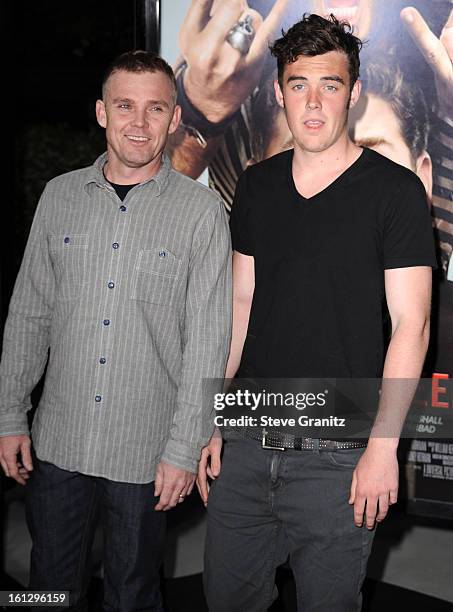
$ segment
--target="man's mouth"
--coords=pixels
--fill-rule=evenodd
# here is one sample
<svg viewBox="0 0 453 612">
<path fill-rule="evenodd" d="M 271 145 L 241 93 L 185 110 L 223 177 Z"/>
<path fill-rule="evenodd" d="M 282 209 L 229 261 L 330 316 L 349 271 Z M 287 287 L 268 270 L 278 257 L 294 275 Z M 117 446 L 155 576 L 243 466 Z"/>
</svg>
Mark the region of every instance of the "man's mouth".
<svg viewBox="0 0 453 612">
<path fill-rule="evenodd" d="M 305 126 L 310 129 L 317 129 L 321 128 L 324 124 L 324 122 L 319 120 L 308 120 L 304 122 L 304 124 Z"/>
<path fill-rule="evenodd" d="M 135 142 L 146 142 L 150 140 L 148 137 L 135 135 L 130 135 L 126 134 L 126 138 Z"/>
<path fill-rule="evenodd" d="M 324 11 L 326 15 L 334 14 L 335 17 L 340 21 L 345 21 L 351 24 L 356 21 L 360 0 L 324 0 Z"/>
</svg>

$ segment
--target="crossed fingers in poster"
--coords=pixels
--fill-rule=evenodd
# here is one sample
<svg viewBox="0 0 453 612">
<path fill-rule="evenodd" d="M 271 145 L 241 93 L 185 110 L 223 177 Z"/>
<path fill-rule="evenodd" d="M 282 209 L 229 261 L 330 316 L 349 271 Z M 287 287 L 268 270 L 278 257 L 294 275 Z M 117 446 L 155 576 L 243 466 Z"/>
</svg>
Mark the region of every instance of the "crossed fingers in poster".
<svg viewBox="0 0 453 612">
<path fill-rule="evenodd" d="M 439 111 L 443 115 L 447 117 L 453 117 L 453 9 L 452 9 L 439 38 L 435 36 L 420 13 L 414 7 L 406 7 L 401 12 L 401 17 L 415 43 L 434 72 Z"/>
<path fill-rule="evenodd" d="M 193 105 L 212 123 L 220 122 L 233 114 L 254 90 L 260 79 L 270 40 L 281 25 L 283 14 L 290 0 L 277 0 L 264 20 L 259 12 L 250 8 L 245 0 L 193 0 L 179 33 L 179 42 L 181 53 L 187 65 L 184 76 L 184 88 Z"/>
</svg>

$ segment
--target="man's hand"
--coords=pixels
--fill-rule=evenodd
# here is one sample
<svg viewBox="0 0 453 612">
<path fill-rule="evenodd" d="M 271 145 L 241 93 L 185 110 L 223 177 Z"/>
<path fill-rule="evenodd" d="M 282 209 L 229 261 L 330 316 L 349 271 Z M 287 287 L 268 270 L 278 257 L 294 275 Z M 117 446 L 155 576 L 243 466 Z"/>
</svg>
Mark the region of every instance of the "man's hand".
<svg viewBox="0 0 453 612">
<path fill-rule="evenodd" d="M 159 501 L 155 507 L 157 511 L 163 510 L 164 511 L 171 509 L 183 501 L 185 497 L 191 493 L 195 482 L 196 475 L 193 473 L 166 463 L 161 461 L 157 466 L 155 482 L 155 496 L 160 497 Z"/>
<path fill-rule="evenodd" d="M 395 445 L 390 439 L 381 439 L 371 438 L 366 449 L 354 470 L 349 503 L 354 505 L 354 521 L 356 526 L 362 527 L 364 514 L 366 527 L 371 530 L 376 522 L 381 522 L 387 514 L 389 505 L 396 503 L 398 491 L 398 464 Z"/>
<path fill-rule="evenodd" d="M 265 57 L 268 52 L 268 45 L 274 31 L 280 26 L 284 12 L 289 0 L 277 0 L 264 21 L 258 12 L 249 8 L 245 0 L 193 0 L 179 34 L 179 41 L 181 52 L 187 65 L 184 77 L 184 86 L 188 97 L 194 106 L 211 122 L 218 123 L 235 112 L 256 87 L 260 79 Z M 243 55 L 227 42 L 228 32 L 246 15 L 251 16 L 255 35 L 247 55 Z"/>
<path fill-rule="evenodd" d="M 0 463 L 7 477 L 11 477 L 21 485 L 25 485 L 29 477 L 29 472 L 33 470 L 31 454 L 31 441 L 29 435 L 21 435 L 17 436 L 8 436 L 0 437 Z M 17 460 L 20 453 L 21 461 Z"/>
<path fill-rule="evenodd" d="M 447 116 L 453 116 L 453 9 L 451 12 L 439 39 L 433 34 L 426 22 L 418 11 L 412 7 L 406 7 L 401 12 L 401 17 L 415 43 L 433 70 L 435 78 L 436 88 L 439 108 L 441 113 Z"/>
<path fill-rule="evenodd" d="M 216 429 L 207 446 L 203 448 L 198 468 L 197 487 L 201 498 L 206 506 L 208 501 L 209 489 L 208 477 L 214 480 L 220 475 L 221 463 L 222 438 L 217 429 Z"/>
</svg>

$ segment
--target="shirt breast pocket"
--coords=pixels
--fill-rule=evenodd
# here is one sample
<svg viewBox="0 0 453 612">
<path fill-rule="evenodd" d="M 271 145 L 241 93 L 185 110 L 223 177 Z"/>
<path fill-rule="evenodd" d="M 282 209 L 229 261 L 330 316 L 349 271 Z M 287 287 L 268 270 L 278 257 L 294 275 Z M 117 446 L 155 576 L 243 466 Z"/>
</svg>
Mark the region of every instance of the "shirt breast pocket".
<svg viewBox="0 0 453 612">
<path fill-rule="evenodd" d="M 86 279 L 87 266 L 88 234 L 74 234 L 68 233 L 63 235 L 53 235 L 49 237 L 50 247 L 50 253 L 56 279 L 57 289 L 56 300 L 74 300 L 79 298 L 81 288 Z"/>
<path fill-rule="evenodd" d="M 134 277 L 132 299 L 147 302 L 158 305 L 168 305 L 174 303 L 177 286 L 177 280 L 180 274 L 181 260 L 174 254 L 164 247 L 157 247 L 147 250 L 143 250 L 139 252 L 134 272 Z"/>
</svg>

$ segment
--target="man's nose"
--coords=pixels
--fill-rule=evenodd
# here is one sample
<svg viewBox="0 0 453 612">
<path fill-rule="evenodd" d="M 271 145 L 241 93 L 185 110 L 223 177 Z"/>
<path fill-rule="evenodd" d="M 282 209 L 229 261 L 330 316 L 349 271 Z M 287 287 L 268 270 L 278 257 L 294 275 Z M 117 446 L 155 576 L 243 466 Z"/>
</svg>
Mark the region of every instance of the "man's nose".
<svg viewBox="0 0 453 612">
<path fill-rule="evenodd" d="M 313 110 L 321 108 L 321 102 L 317 92 L 313 90 L 308 94 L 306 105 L 307 110 Z"/>
<path fill-rule="evenodd" d="M 137 109 L 134 114 L 133 123 L 135 125 L 139 127 L 143 127 L 143 126 L 147 125 L 147 118 L 146 109 Z"/>
</svg>

